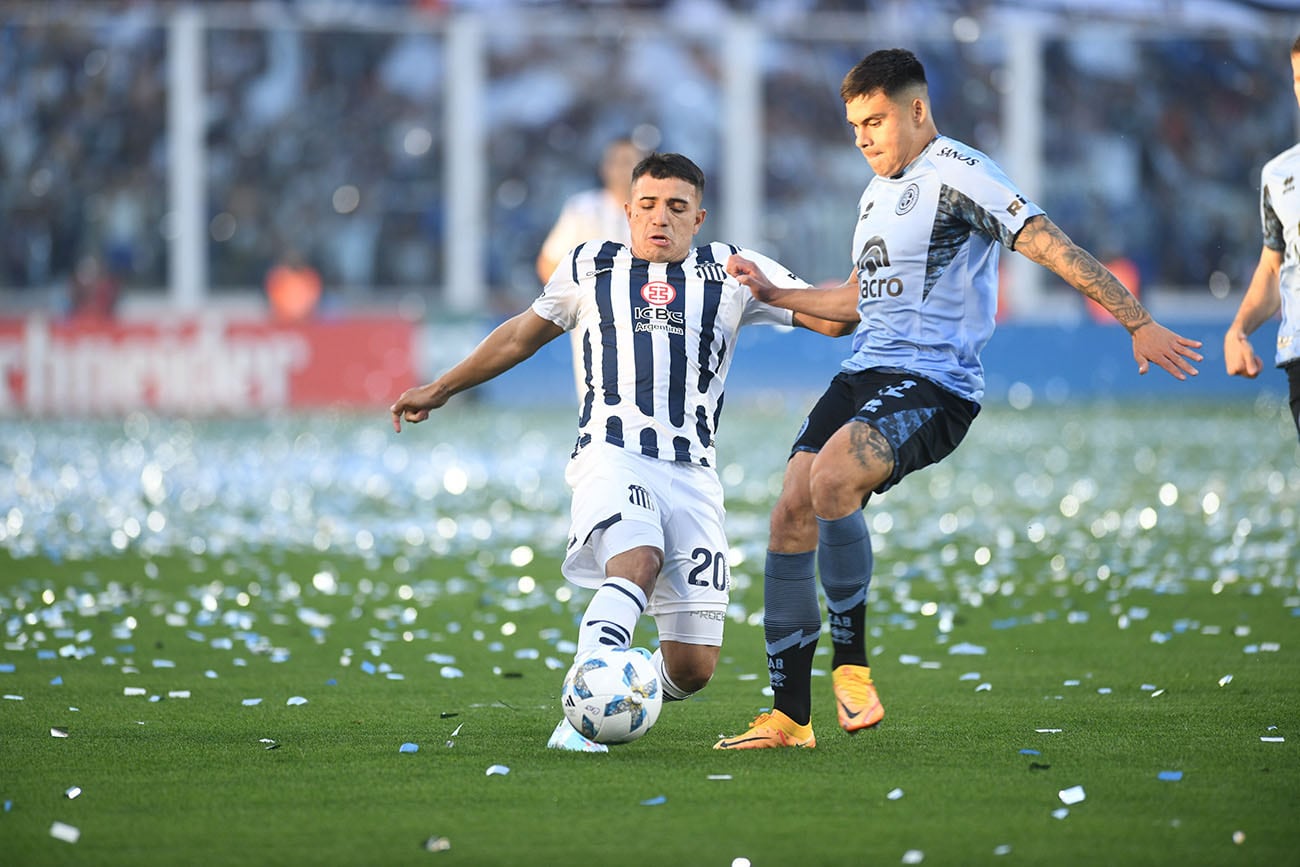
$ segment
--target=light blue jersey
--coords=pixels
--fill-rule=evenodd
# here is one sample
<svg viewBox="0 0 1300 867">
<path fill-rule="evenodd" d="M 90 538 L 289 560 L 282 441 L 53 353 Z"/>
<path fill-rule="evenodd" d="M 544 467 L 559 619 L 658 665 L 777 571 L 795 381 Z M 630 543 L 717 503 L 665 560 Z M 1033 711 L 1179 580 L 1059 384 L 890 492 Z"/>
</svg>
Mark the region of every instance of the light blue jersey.
<svg viewBox="0 0 1300 867">
<path fill-rule="evenodd" d="M 1297 189 L 1296 175 L 1300 175 L 1300 145 L 1296 145 L 1269 161 L 1261 172 L 1261 214 L 1265 247 L 1283 253 L 1279 279 L 1282 318 L 1277 337 L 1276 364 L 1282 366 L 1300 358 L 1300 193 Z"/>
<path fill-rule="evenodd" d="M 1011 248 L 1027 220 L 1044 212 L 1024 197 L 988 156 L 954 139 L 939 135 L 899 176 L 872 178 L 861 198 L 853 248 L 860 288 L 858 308 L 861 321 L 853 337 L 853 354 L 842 365 L 847 371 L 889 367 L 919 374 L 970 401 L 980 402 L 985 388 L 980 353 L 994 331 L 997 304 L 999 246 Z"/>
</svg>

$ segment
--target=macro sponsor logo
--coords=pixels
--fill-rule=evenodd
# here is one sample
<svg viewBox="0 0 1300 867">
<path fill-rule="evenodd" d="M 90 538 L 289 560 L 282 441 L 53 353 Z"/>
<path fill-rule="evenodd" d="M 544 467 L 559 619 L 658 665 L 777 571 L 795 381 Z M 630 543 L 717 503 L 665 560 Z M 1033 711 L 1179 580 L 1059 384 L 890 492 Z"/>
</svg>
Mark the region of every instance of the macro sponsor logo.
<svg viewBox="0 0 1300 867">
<path fill-rule="evenodd" d="M 863 249 L 858 258 L 858 267 L 860 271 L 866 271 L 869 276 L 873 276 L 883 267 L 889 267 L 890 261 L 887 247 L 882 237 L 878 235 L 869 239 L 864 245 Z"/>
<path fill-rule="evenodd" d="M 860 290 L 860 297 L 865 300 L 874 300 L 885 296 L 896 297 L 902 294 L 905 286 L 900 278 L 877 276 L 881 269 L 890 267 L 890 260 L 887 247 L 882 237 L 873 235 L 865 244 L 857 262 L 859 272 Z"/>
</svg>

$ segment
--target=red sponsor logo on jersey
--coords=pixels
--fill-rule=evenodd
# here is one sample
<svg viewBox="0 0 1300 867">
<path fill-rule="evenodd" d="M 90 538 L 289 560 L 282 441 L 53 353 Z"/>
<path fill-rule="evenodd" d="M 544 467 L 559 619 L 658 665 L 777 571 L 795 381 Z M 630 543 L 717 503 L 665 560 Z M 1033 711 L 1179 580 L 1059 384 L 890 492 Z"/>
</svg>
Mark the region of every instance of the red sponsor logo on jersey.
<svg viewBox="0 0 1300 867">
<path fill-rule="evenodd" d="M 676 298 L 676 289 L 669 283 L 656 281 L 644 284 L 641 290 L 641 295 L 645 301 L 652 305 L 661 307 L 669 304 Z"/>
</svg>

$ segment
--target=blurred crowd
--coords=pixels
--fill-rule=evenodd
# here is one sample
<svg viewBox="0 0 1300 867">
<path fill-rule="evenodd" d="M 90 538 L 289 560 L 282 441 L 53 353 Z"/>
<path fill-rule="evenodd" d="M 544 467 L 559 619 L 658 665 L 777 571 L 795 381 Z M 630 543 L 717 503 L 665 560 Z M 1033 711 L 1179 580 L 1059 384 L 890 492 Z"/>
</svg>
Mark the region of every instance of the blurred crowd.
<svg viewBox="0 0 1300 867">
<path fill-rule="evenodd" d="M 449 63 L 438 27 L 369 29 L 319 26 L 260 29 L 216 23 L 205 30 L 205 122 L 209 279 L 216 290 L 260 288 L 286 256 L 310 264 L 329 293 L 427 292 L 442 282 L 446 232 L 444 107 Z M 1297 140 L 1286 55 L 1292 38 L 1163 36 L 1128 39 L 1083 34 L 1045 41 L 1044 188 L 1037 198 L 1069 234 L 1104 256 L 1130 259 L 1144 284 L 1204 291 L 1216 272 L 1243 285 L 1259 252 L 1258 173 L 1265 159 Z M 124 2 L 110 15 L 0 17 L 0 298 L 63 287 L 69 305 L 79 267 L 133 290 L 159 289 L 168 281 L 167 22 L 158 3 Z M 710 20 L 728 4 L 688 4 L 699 26 L 666 32 L 658 16 L 629 16 L 627 25 L 565 31 L 498 19 L 484 32 L 488 280 L 503 308 L 538 291 L 532 261 L 565 196 L 596 184 L 596 164 L 607 141 L 628 134 L 644 147 L 687 152 L 711 179 L 705 202 L 716 209 L 722 196 L 723 60 Z M 848 273 L 852 214 L 869 169 L 852 147 L 837 93 L 841 74 L 874 45 L 857 38 L 800 37 L 774 27 L 762 47 L 764 201 L 760 239 L 725 239 L 763 246 L 810 281 L 837 279 Z M 939 129 L 1000 158 L 1007 44 L 989 30 L 976 40 L 933 37 L 912 45 L 928 66 Z M 758 1 L 730 4 L 751 11 L 780 7 L 782 16 L 851 10 L 861 3 Z M 506 2 L 452 3 L 372 0 L 378 5 L 437 10 L 463 6 L 506 7 Z M 585 6 L 642 10 L 679 4 L 592 2 Z"/>
</svg>

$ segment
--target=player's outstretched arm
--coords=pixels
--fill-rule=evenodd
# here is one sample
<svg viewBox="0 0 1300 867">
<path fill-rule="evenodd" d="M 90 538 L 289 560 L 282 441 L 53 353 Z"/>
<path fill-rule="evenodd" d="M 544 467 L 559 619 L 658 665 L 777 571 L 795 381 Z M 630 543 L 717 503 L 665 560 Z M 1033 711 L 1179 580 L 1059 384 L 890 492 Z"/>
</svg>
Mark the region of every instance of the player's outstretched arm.
<svg viewBox="0 0 1300 867">
<path fill-rule="evenodd" d="M 1099 303 L 1130 332 L 1139 374 L 1145 374 L 1153 362 L 1179 380 L 1198 374 L 1191 362 L 1204 360 L 1196 350 L 1202 342 L 1180 336 L 1154 321 L 1144 306 L 1093 256 L 1075 243 L 1045 215 L 1037 215 L 1028 220 L 1016 240 L 1016 251 L 1054 272 L 1079 292 Z"/>
<path fill-rule="evenodd" d="M 756 263 L 738 254 L 734 254 L 728 258 L 726 269 L 743 286 L 748 287 L 756 299 L 772 305 L 794 311 L 796 324 L 834 337 L 853 332 L 859 321 L 857 307 L 858 289 L 855 272 L 844 284 L 828 289 L 776 287 Z"/>
<path fill-rule="evenodd" d="M 1264 366 L 1249 342 L 1249 336 L 1265 322 L 1277 314 L 1281 304 L 1279 277 L 1283 257 L 1281 252 L 1263 246 L 1259 262 L 1233 321 L 1225 335 L 1224 344 L 1224 355 L 1227 374 L 1255 378 Z"/>
<path fill-rule="evenodd" d="M 402 420 L 416 424 L 428 418 L 430 412 L 443 406 L 451 396 L 490 380 L 535 354 L 537 350 L 564 331 L 559 326 L 528 309 L 498 326 L 463 360 L 432 382 L 406 390 L 390 408 L 394 430 L 400 433 Z"/>
</svg>

